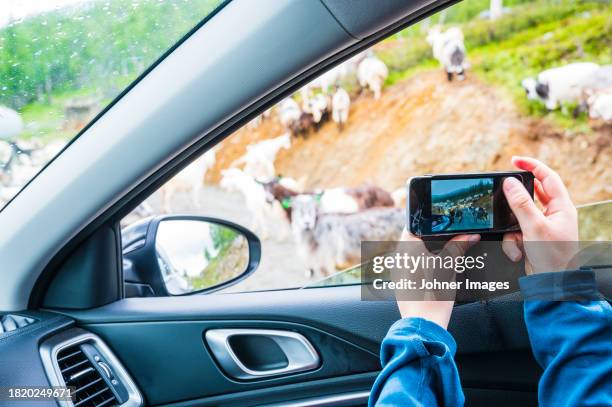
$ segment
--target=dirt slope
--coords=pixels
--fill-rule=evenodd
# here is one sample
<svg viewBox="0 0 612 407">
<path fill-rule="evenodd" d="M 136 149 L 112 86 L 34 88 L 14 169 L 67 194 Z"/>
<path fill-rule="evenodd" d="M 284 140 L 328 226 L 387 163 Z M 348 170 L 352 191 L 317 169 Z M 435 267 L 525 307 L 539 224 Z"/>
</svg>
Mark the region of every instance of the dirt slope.
<svg viewBox="0 0 612 407">
<path fill-rule="evenodd" d="M 543 121 L 521 117 L 511 102 L 495 89 L 480 82 L 471 74 L 466 81 L 447 83 L 440 70 L 420 74 L 385 89 L 380 100 L 376 101 L 369 95 L 354 98 L 348 125 L 340 134 L 333 123 L 328 123 L 316 134 L 312 133 L 307 140 L 295 139 L 290 150 L 281 151 L 276 162 L 277 171 L 281 174 L 298 178 L 306 174 L 308 187 L 347 186 L 370 182 L 391 190 L 399 187 L 411 176 L 420 174 L 462 171 L 481 171 L 510 169 L 509 160 L 512 155 L 521 154 L 538 157 L 559 171 L 568 184 L 575 203 L 586 203 L 612 198 L 612 173 L 610 169 L 612 154 L 612 128 L 603 126 L 593 135 L 566 135 Z M 247 144 L 282 134 L 284 130 L 275 119 L 269 119 L 255 130 L 245 127 L 226 140 L 218 154 L 216 167 L 208 174 L 209 182 L 218 181 L 220 169 L 226 168 L 243 153 Z"/>
</svg>

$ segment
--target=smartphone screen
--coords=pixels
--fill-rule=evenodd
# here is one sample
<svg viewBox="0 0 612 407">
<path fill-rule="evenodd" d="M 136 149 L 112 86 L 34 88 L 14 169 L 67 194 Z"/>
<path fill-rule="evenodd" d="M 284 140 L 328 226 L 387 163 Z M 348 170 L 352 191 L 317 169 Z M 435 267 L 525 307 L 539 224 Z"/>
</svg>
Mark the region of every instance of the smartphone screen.
<svg viewBox="0 0 612 407">
<path fill-rule="evenodd" d="M 431 233 L 469 231 L 493 228 L 493 192 L 494 182 L 493 178 L 465 178 L 461 179 L 431 180 Z"/>
<path fill-rule="evenodd" d="M 461 174 L 453 175 L 435 175 L 413 178 L 409 185 L 408 212 L 410 229 L 413 234 L 423 236 L 453 235 L 463 233 L 491 233 L 518 230 L 518 223 L 508 205 L 502 190 L 503 180 L 507 177 L 515 177 L 523 182 L 529 192 L 533 197 L 533 177 L 531 173 L 521 172 L 508 172 L 504 173 Z"/>
</svg>

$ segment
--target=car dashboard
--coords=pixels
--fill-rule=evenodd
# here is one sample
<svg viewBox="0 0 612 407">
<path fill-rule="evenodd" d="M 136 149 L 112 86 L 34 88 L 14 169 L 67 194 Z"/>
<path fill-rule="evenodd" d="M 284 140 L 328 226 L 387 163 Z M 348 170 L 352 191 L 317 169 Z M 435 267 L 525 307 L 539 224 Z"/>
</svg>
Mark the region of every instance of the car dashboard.
<svg viewBox="0 0 612 407">
<path fill-rule="evenodd" d="M 131 407 L 144 405 L 142 394 L 122 364 L 100 336 L 74 326 L 74 321 L 64 316 L 48 312 L 32 311 L 0 314 L 0 386 L 2 390 L 0 394 L 0 404 L 4 406 L 14 405 L 25 406 L 24 401 L 36 402 L 36 406 L 76 406 L 80 407 L 121 406 Z"/>
</svg>

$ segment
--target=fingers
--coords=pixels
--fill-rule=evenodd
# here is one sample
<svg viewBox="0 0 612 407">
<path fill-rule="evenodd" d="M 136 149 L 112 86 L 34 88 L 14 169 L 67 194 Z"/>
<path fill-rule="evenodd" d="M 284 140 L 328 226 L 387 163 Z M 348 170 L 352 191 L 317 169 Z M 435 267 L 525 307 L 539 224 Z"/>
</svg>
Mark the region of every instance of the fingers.
<svg viewBox="0 0 612 407">
<path fill-rule="evenodd" d="M 503 183 L 503 190 L 509 205 L 512 211 L 516 217 L 522 229 L 524 229 L 530 225 L 540 223 L 544 220 L 544 216 L 535 204 L 530 195 L 521 182 L 517 179 L 513 177 L 507 177 Z"/>
<path fill-rule="evenodd" d="M 446 243 L 442 251 L 449 255 L 454 257 L 463 256 L 468 249 L 480 240 L 480 235 L 476 234 L 471 234 L 467 235 L 461 235 L 455 236 Z"/>
<path fill-rule="evenodd" d="M 520 247 L 521 236 L 520 233 L 515 232 L 513 233 L 506 233 L 503 237 L 502 245 L 502 249 L 508 258 L 514 262 L 518 262 L 522 257 L 522 251 Z"/>
<path fill-rule="evenodd" d="M 560 198 L 569 200 L 569 194 L 559 175 L 553 170 L 545 164 L 533 158 L 527 157 L 515 157 L 512 158 L 512 163 L 518 168 L 522 170 L 532 172 L 537 180 L 541 183 L 543 190 L 550 199 Z"/>
<path fill-rule="evenodd" d="M 550 197 L 545 192 L 541 183 L 538 179 L 534 179 L 534 187 L 535 193 L 539 201 L 543 206 L 547 206 L 550 201 Z"/>
</svg>

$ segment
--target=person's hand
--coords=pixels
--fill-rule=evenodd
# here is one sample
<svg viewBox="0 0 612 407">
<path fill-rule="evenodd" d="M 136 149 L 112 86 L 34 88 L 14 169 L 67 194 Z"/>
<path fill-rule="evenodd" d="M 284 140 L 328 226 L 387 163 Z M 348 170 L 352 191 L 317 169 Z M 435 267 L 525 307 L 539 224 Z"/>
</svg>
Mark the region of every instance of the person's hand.
<svg viewBox="0 0 612 407">
<path fill-rule="evenodd" d="M 455 301 L 437 301 L 433 300 L 407 301 L 398 300 L 398 307 L 402 318 L 417 317 L 423 318 L 433 322 L 446 329 L 448 325 L 453 307 Z M 471 235 L 461 235 L 453 237 L 443 248 L 441 255 L 462 256 L 473 245 L 480 240 L 480 235 L 473 234 Z M 404 230 L 401 237 L 401 241 L 413 242 L 420 246 L 414 250 L 420 254 L 431 255 L 427 250 L 421 239 L 416 237 Z"/>
<path fill-rule="evenodd" d="M 542 272 L 565 270 L 576 253 L 579 237 L 578 232 L 577 211 L 571 200 L 568 192 L 559 175 L 545 164 L 535 159 L 527 157 L 513 157 L 512 162 L 516 168 L 526 171 L 532 172 L 535 178 L 534 183 L 535 194 L 543 209 L 538 208 L 528 192 L 520 181 L 512 177 L 506 178 L 503 183 L 503 190 L 510 207 L 520 224 L 521 232 L 506 233 L 502 246 L 504 251 L 509 258 L 515 262 L 520 260 L 525 252 L 527 274 Z"/>
</svg>

